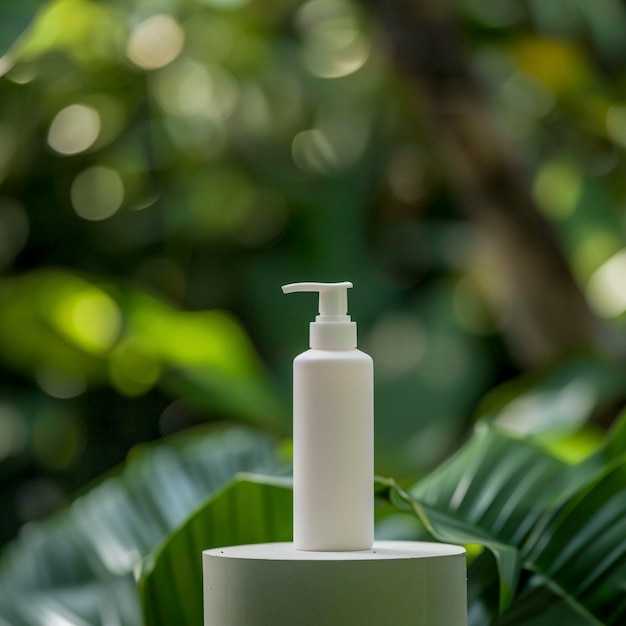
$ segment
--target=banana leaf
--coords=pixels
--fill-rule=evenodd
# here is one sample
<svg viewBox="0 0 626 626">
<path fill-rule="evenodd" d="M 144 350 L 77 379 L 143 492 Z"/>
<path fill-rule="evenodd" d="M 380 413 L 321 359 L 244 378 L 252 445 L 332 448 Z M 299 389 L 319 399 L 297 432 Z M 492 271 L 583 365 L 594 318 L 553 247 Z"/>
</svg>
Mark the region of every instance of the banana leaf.
<svg viewBox="0 0 626 626">
<path fill-rule="evenodd" d="M 618 625 L 626 623 L 626 597 L 624 593 L 626 582 L 626 455 L 622 455 L 591 482 L 583 486 L 546 519 L 537 530 L 526 559 L 528 568 L 537 573 L 537 578 L 558 594 L 576 610 L 594 620 L 594 624 Z"/>
<path fill-rule="evenodd" d="M 541 515 L 559 496 L 567 481 L 567 465 L 528 443 L 510 437 L 496 429 L 481 425 L 463 448 L 446 463 L 406 492 L 396 484 L 391 484 L 390 498 L 400 509 L 413 510 L 436 540 L 461 544 L 477 543 L 488 548 L 495 558 L 499 574 L 499 606 L 501 613 L 511 602 L 518 584 L 522 564 L 519 549 Z"/>
<path fill-rule="evenodd" d="M 158 548 L 145 563 L 140 581 L 140 590 L 144 612 L 144 623 L 153 626 L 177 624 L 200 624 L 202 620 L 202 571 L 201 552 L 206 549 L 221 546 L 282 541 L 290 541 L 292 536 L 292 500 L 291 481 L 277 478 L 246 475 L 241 475 L 212 497 Z"/>
<path fill-rule="evenodd" d="M 26 526 L 0 558 L 0 624 L 8 623 L 12 626 L 46 626 L 56 624 L 136 626 L 142 622 L 135 576 L 143 560 L 167 536 L 184 521 L 200 502 L 227 483 L 240 471 L 255 471 L 268 474 L 286 471 L 286 463 L 278 458 L 274 438 L 251 430 L 232 427 L 175 438 L 167 443 L 142 447 L 134 451 L 122 471 L 105 479 L 72 503 L 69 508 L 48 521 Z"/>
<path fill-rule="evenodd" d="M 495 556 L 499 577 L 499 600 L 497 613 L 493 606 L 493 585 L 485 584 L 475 599 L 482 616 L 491 615 L 498 624 L 548 624 L 547 618 L 573 624 L 603 624 L 610 626 L 624 623 L 626 612 L 623 590 L 626 583 L 626 460 L 623 444 L 626 420 L 623 416 L 599 451 L 578 465 L 570 466 L 554 458 L 538 447 L 481 424 L 466 445 L 448 462 L 407 491 L 394 484 L 390 484 L 390 500 L 403 510 L 412 510 L 437 540 L 482 544 Z M 469 567 L 470 591 L 475 578 L 483 581 L 489 578 L 483 559 L 478 559 Z"/>
</svg>

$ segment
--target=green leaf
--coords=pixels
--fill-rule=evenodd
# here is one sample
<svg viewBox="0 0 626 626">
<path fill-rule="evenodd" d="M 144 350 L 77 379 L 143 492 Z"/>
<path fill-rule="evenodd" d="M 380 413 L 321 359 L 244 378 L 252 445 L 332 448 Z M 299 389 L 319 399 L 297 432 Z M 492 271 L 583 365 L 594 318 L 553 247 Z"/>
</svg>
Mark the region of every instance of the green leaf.
<svg viewBox="0 0 626 626">
<path fill-rule="evenodd" d="M 497 622 L 497 626 L 553 626 L 557 624 L 563 624 L 567 626 L 594 626 L 598 622 L 594 619 L 583 615 L 544 585 L 540 585 L 537 580 L 530 584 L 516 598 L 514 602 L 504 615 Z M 483 626 L 484 623 L 477 622 L 474 626 Z"/>
<path fill-rule="evenodd" d="M 626 598 L 624 594 L 626 587 L 626 455 L 611 465 L 598 477 L 568 499 L 538 530 L 527 558 L 529 568 L 536 572 L 541 580 L 580 612 L 596 618 L 596 623 L 616 626 L 626 621 Z"/>
<path fill-rule="evenodd" d="M 521 547 L 533 526 L 547 508 L 555 503 L 568 480 L 568 465 L 549 455 L 539 448 L 526 441 L 509 436 L 498 429 L 479 425 L 470 440 L 456 455 L 410 489 L 409 494 L 419 502 L 462 519 L 508 545 Z"/>
<path fill-rule="evenodd" d="M 292 534 L 292 493 L 290 480 L 247 475 L 238 477 L 228 485 L 210 498 L 146 560 L 139 584 L 145 623 L 153 626 L 177 624 L 177 626 L 196 626 L 202 623 L 202 571 L 201 552 L 206 549 L 222 546 L 280 541 L 290 541 Z"/>
<path fill-rule="evenodd" d="M 472 525 L 457 517 L 420 504 L 395 486 L 394 490 L 396 495 L 392 495 L 392 501 L 402 510 L 412 509 L 424 526 L 436 540 L 447 543 L 460 544 L 479 544 L 489 549 L 495 559 L 499 575 L 499 607 L 502 612 L 511 602 L 515 592 L 519 578 L 521 566 L 521 560 L 518 550 L 501 542 L 478 527 Z"/>
<path fill-rule="evenodd" d="M 499 608 L 501 612 L 511 603 L 517 588 L 521 567 L 519 550 L 543 512 L 556 501 L 567 480 L 566 465 L 526 442 L 512 438 L 496 429 L 480 425 L 466 445 L 450 460 L 414 486 L 405 494 L 395 486 L 396 493 L 410 505 L 432 535 L 438 540 L 457 543 L 476 543 L 487 547 L 495 557 L 500 576 Z"/>
<path fill-rule="evenodd" d="M 170 442 L 136 448 L 122 472 L 107 478 L 73 503 L 69 508 L 48 521 L 26 526 L 4 554 L 0 564 L 0 625 L 3 618 L 13 626 L 47 626 L 52 623 L 69 623 L 81 625 L 116 624 L 134 626 L 140 622 L 140 609 L 133 573 L 143 559 L 209 495 L 232 479 L 240 471 L 274 473 L 284 470 L 284 464 L 277 459 L 275 441 L 269 436 L 241 428 L 229 428 L 175 438 Z"/>
<path fill-rule="evenodd" d="M 386 481 L 390 499 L 401 510 L 411 510 L 436 540 L 460 543 L 476 543 L 487 547 L 496 559 L 499 585 L 498 624 L 549 624 L 548 618 L 570 624 L 622 624 L 626 616 L 626 602 L 623 596 L 626 580 L 626 461 L 624 439 L 626 418 L 622 418 L 597 454 L 576 466 L 569 466 L 529 442 L 516 439 L 494 428 L 481 425 L 462 449 L 451 459 L 406 492 L 393 481 Z M 469 572 L 472 625 L 491 621 L 495 615 L 491 598 L 494 580 L 482 555 L 470 564 Z"/>
</svg>

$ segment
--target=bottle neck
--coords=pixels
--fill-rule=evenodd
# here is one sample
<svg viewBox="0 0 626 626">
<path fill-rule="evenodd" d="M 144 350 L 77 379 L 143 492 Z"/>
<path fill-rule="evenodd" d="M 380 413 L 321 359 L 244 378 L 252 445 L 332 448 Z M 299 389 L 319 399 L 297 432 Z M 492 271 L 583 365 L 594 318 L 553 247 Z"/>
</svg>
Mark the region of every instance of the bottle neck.
<svg viewBox="0 0 626 626">
<path fill-rule="evenodd" d="M 310 348 L 324 350 L 348 350 L 356 348 L 357 344 L 357 331 L 355 322 L 325 322 L 314 322 L 310 323 Z"/>
</svg>

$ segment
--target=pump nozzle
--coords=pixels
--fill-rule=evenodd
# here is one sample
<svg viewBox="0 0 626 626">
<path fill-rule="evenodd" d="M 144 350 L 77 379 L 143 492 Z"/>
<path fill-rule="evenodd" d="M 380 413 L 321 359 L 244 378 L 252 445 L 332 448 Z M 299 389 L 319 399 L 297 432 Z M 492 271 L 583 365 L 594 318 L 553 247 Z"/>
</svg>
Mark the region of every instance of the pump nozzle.
<svg viewBox="0 0 626 626">
<path fill-rule="evenodd" d="M 282 287 L 283 293 L 287 294 L 297 292 L 319 292 L 319 316 L 315 319 L 318 321 L 330 321 L 343 322 L 350 321 L 350 317 L 347 314 L 347 289 L 353 287 L 352 283 L 348 282 L 329 283 L 311 282 L 303 282 L 289 284 Z"/>
<path fill-rule="evenodd" d="M 315 282 L 304 282 L 284 285 L 282 289 L 285 294 L 297 292 L 319 292 L 319 313 L 310 327 L 310 348 L 329 349 L 347 349 L 356 347 L 356 326 L 347 313 L 347 289 L 353 287 L 352 282 L 325 283 Z"/>
</svg>

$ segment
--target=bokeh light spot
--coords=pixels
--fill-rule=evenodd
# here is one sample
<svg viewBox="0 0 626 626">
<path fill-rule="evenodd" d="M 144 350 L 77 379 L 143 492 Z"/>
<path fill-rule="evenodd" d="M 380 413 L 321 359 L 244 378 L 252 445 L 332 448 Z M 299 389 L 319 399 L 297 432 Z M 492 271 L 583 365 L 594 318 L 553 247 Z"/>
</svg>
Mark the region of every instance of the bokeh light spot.
<svg viewBox="0 0 626 626">
<path fill-rule="evenodd" d="M 45 367 L 36 372 L 36 379 L 42 389 L 50 396 L 60 399 L 67 399 L 75 397 L 81 394 L 85 391 L 87 386 L 84 374 L 77 370 L 72 372 L 64 371 L 55 368 Z"/>
<path fill-rule="evenodd" d="M 183 29 L 175 19 L 168 15 L 158 14 L 150 17 L 138 25 L 133 31 L 129 39 L 126 50 L 127 57 L 138 67 L 147 70 L 154 70 L 164 67 L 176 59 L 182 50 L 185 42 L 185 35 Z"/>
<path fill-rule="evenodd" d="M 624 148 L 626 148 L 626 105 L 612 105 L 607 113 L 606 120 L 606 127 L 609 138 L 615 143 Z"/>
<path fill-rule="evenodd" d="M 100 166 L 94 166 L 84 170 L 77 175 L 71 186 L 71 201 L 76 214 L 89 221 L 99 221 L 109 218 L 117 212 L 123 203 L 124 195 L 124 186 L 120 176 L 115 170 Z"/>
<path fill-rule="evenodd" d="M 590 303 L 597 313 L 605 317 L 617 317 L 626 311 L 626 276 L 626 247 L 614 255 L 599 268 L 591 277 L 587 286 L 587 293 Z"/>
<path fill-rule="evenodd" d="M 353 164 L 363 154 L 369 138 L 370 122 L 367 117 L 352 110 L 349 115 L 335 112 L 320 116 L 319 127 L 299 132 L 295 137 L 292 143 L 292 156 L 295 162 L 300 168 L 309 173 L 325 175 L 333 175 Z"/>
<path fill-rule="evenodd" d="M 402 314 L 392 314 L 382 319 L 372 330 L 367 340 L 368 349 L 375 361 L 378 369 L 383 377 L 392 378 L 402 374 L 418 365 L 424 357 L 428 343 L 427 335 L 421 323 L 413 316 Z"/>
<path fill-rule="evenodd" d="M 232 112 L 237 104 L 238 94 L 237 84 L 233 76 L 226 70 L 220 66 L 212 65 L 207 67 L 191 59 L 183 59 L 160 74 L 156 77 L 155 90 L 157 99 L 165 111 L 177 116 L 202 118 L 210 120 L 221 120 L 227 118 Z"/>
<path fill-rule="evenodd" d="M 360 28 L 358 21 L 351 8 L 347 3 L 327 0 L 311 0 L 298 11 L 297 21 L 304 39 L 303 58 L 305 65 L 310 72 L 322 78 L 338 78 L 350 75 L 360 69 L 370 56 L 370 44 Z"/>
<path fill-rule="evenodd" d="M 108 351 L 115 343 L 121 330 L 122 318 L 119 308 L 113 299 L 101 290 L 94 287 L 71 293 L 61 300 L 54 312 L 54 319 L 58 327 L 69 339 L 89 352 L 96 353 L 102 353 Z"/>
<path fill-rule="evenodd" d="M 514 53 L 522 71 L 538 80 L 550 89 L 558 93 L 571 91 L 573 87 L 583 88 L 588 85 L 590 70 L 587 58 L 580 43 L 562 38 L 538 36 L 528 36 L 519 39 L 514 45 Z"/>
<path fill-rule="evenodd" d="M 30 63 L 20 63 L 11 67 L 12 59 L 7 58 L 10 68 L 6 74 L 6 78 L 16 84 L 24 85 L 29 83 L 37 77 L 38 71 L 36 64 Z M 0 59 L 0 76 L 3 76 L 2 65 L 3 59 Z"/>
<path fill-rule="evenodd" d="M 101 121 L 98 111 L 91 107 L 81 104 L 72 104 L 59 111 L 51 123 L 48 133 L 47 140 L 50 147 L 60 154 L 71 155 L 80 153 L 91 147 L 98 138 L 101 127 Z"/>
<path fill-rule="evenodd" d="M 328 138 L 318 129 L 311 129 L 300 132 L 296 135 L 292 144 L 292 156 L 296 164 L 303 170 L 310 173 L 321 174 L 329 174 L 334 170 L 337 164 L 337 156 Z"/>
<path fill-rule="evenodd" d="M 322 78 L 339 78 L 351 75 L 363 67 L 370 55 L 370 45 L 364 36 L 357 33 L 350 43 L 338 49 L 328 48 L 322 45 L 308 45 L 304 51 L 304 63 L 311 73 Z"/>
<path fill-rule="evenodd" d="M 93 108 L 98 112 L 100 123 L 100 131 L 92 149 L 99 149 L 111 143 L 122 131 L 128 122 L 128 115 L 122 94 L 115 94 L 100 93 L 87 96 L 83 99 L 85 105 Z"/>
<path fill-rule="evenodd" d="M 622 239 L 618 232 L 602 228 L 604 229 L 598 229 L 588 230 L 583 238 L 573 251 L 572 261 L 577 275 L 586 280 L 611 256 L 617 253 L 622 247 Z"/>
<path fill-rule="evenodd" d="M 580 172 L 574 164 L 563 160 L 555 160 L 547 163 L 539 170 L 533 185 L 533 195 L 539 207 L 550 219 L 563 220 L 569 217 L 575 210 L 583 190 L 583 180 Z"/>
</svg>

